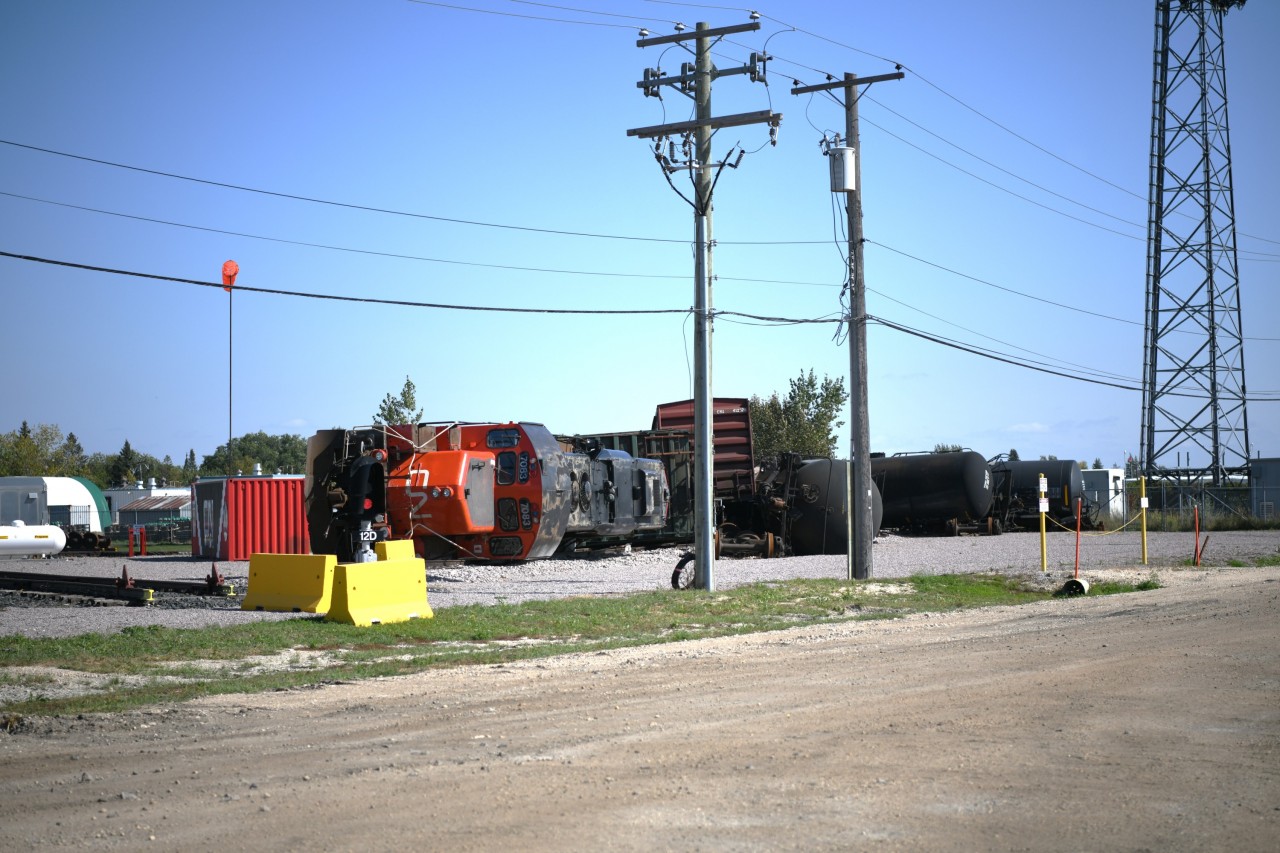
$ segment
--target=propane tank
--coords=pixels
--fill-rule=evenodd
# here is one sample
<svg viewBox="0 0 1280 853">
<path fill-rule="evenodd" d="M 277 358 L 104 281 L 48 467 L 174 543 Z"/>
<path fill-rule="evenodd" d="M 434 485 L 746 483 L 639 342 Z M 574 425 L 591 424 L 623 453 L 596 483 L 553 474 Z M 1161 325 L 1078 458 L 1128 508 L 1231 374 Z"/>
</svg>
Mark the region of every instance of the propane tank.
<svg viewBox="0 0 1280 853">
<path fill-rule="evenodd" d="M 66 547 L 66 537 L 64 531 L 59 527 L 51 525 L 27 525 L 22 521 L 16 520 L 10 525 L 0 526 L 0 556 L 51 556 L 59 553 Z"/>
</svg>

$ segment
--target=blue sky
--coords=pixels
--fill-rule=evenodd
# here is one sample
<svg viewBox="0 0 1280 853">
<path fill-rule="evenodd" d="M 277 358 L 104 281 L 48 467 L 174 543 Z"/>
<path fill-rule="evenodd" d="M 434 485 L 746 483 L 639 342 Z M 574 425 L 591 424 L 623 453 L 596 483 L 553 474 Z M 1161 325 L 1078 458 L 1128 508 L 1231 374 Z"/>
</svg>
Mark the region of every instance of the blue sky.
<svg viewBox="0 0 1280 853">
<path fill-rule="evenodd" d="M 132 170 L 0 143 L 0 250 L 81 264 L 215 282 L 225 259 L 238 261 L 242 286 L 345 296 L 476 306 L 604 310 L 687 309 L 693 304 L 692 215 L 664 180 L 648 147 L 625 130 L 688 118 L 692 103 L 677 93 L 645 99 L 634 85 L 649 65 L 678 74 L 682 50 L 636 47 L 637 27 L 668 34 L 674 22 L 745 23 L 746 7 L 635 1 L 549 4 L 462 0 L 451 7 L 408 0 L 219 3 L 12 1 L 0 5 L 0 140 L 138 168 Z M 843 245 L 818 140 L 843 128 L 843 110 L 824 96 L 791 96 L 789 88 L 849 72 L 872 76 L 905 65 L 906 79 L 872 86 L 861 104 L 868 313 L 918 329 L 1072 372 L 1101 371 L 1136 389 L 1141 369 L 1155 3 L 902 2 L 887 4 L 759 3 L 763 28 L 720 44 L 716 64 L 731 67 L 768 43 L 768 86 L 724 76 L 712 90 L 717 115 L 771 108 L 784 116 L 776 148 L 760 125 L 720 131 L 716 157 L 739 145 L 749 154 L 716 185 L 714 306 L 723 311 L 808 320 L 838 314 Z M 383 396 L 412 376 L 427 420 L 533 420 L 564 433 L 647 429 L 655 404 L 691 397 L 692 324 L 685 315 L 564 315 L 469 312 L 315 300 L 241 291 L 233 295 L 233 432 L 298 433 L 368 423 Z M 0 429 L 54 422 L 92 451 L 116 452 L 124 441 L 155 456 L 207 455 L 228 438 L 228 296 L 221 290 L 0 258 L 7 360 Z M 1028 371 L 872 325 L 869 332 L 871 449 L 893 453 L 957 442 L 989 456 L 1009 450 L 1115 463 L 1138 450 L 1142 394 Z M 1225 22 L 1244 335 L 1245 365 L 1250 395 L 1280 392 L 1280 174 L 1275 156 L 1278 4 L 1253 2 Z M 850 360 L 832 325 L 761 325 L 726 316 L 715 323 L 713 393 L 731 398 L 782 392 L 802 370 L 845 377 Z M 1280 402 L 1253 402 L 1248 413 L 1254 455 L 1280 456 Z"/>
</svg>

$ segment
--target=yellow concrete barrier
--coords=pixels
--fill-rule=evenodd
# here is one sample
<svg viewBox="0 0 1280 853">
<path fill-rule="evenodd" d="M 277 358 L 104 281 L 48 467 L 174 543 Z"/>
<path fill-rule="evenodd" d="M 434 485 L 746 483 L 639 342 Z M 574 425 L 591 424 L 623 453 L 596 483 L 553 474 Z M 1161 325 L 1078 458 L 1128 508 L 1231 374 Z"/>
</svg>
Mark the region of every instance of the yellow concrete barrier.
<svg viewBox="0 0 1280 853">
<path fill-rule="evenodd" d="M 414 555 L 412 542 L 407 539 L 375 543 L 375 551 L 379 558 L 378 562 L 338 564 L 334 572 L 332 602 L 325 620 L 363 626 L 401 622 L 416 618 L 434 618 L 427 597 L 425 562 Z"/>
<path fill-rule="evenodd" d="M 412 540 L 385 540 L 374 543 L 374 550 L 379 561 L 402 560 L 410 560 L 416 557 Z M 425 565 L 424 567 L 424 579 L 425 577 Z"/>
<path fill-rule="evenodd" d="M 278 612 L 299 612 L 322 613 L 330 610 L 336 561 L 335 555 L 251 554 L 248 583 L 241 610 L 260 610 Z"/>
</svg>

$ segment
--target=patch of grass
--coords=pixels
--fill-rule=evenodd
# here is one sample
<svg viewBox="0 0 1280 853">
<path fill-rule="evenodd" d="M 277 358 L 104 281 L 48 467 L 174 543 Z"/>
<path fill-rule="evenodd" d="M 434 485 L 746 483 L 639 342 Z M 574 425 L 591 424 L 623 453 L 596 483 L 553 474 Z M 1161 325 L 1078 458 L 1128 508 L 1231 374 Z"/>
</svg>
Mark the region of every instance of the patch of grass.
<svg viewBox="0 0 1280 853">
<path fill-rule="evenodd" d="M 54 676 L 48 674 L 30 673 L 25 673 L 17 674 L 9 672 L 0 673 L 0 686 L 20 686 L 25 687 L 37 684 L 50 684 L 56 682 Z"/>
<path fill-rule="evenodd" d="M 1255 560 L 1255 565 L 1259 567 L 1263 567 L 1280 566 L 1280 554 L 1276 554 L 1258 558 Z"/>
<path fill-rule="evenodd" d="M 1151 576 L 1135 584 L 1124 582 L 1102 581 L 1091 584 L 1089 595 L 1107 595 L 1138 591 L 1146 591 L 1158 589 L 1162 587 L 1154 572 Z"/>
<path fill-rule="evenodd" d="M 113 711 L 222 693 L 265 691 L 416 672 L 431 668 L 518 661 L 561 654 L 777 630 L 797 625 L 891 618 L 907 614 L 1048 600 L 1052 594 L 1001 574 L 922 575 L 890 588 L 877 581 L 793 580 L 749 585 L 709 595 L 696 590 L 443 608 L 432 619 L 363 628 L 328 622 L 316 617 L 197 629 L 138 626 L 111 635 L 89 634 L 65 638 L 0 637 L 0 666 L 46 665 L 112 675 L 182 676 L 184 681 L 156 680 L 99 694 L 57 699 L 34 698 L 9 705 L 5 710 L 25 714 L 67 714 Z M 246 666 L 246 658 L 292 652 L 336 652 L 325 665 L 275 672 L 257 672 Z M 227 666 L 210 670 L 191 663 L 198 660 L 225 661 Z M 1130 591 L 1136 587 L 1114 583 L 1094 594 Z"/>
<path fill-rule="evenodd" d="M 1200 514 L 1200 532 L 1266 530 L 1272 530 L 1280 526 L 1276 519 L 1262 519 L 1243 513 L 1238 513 L 1221 510 L 1205 509 Z M 1147 529 L 1152 532 L 1192 532 L 1195 528 L 1195 515 L 1189 510 L 1153 510 L 1147 511 Z"/>
</svg>

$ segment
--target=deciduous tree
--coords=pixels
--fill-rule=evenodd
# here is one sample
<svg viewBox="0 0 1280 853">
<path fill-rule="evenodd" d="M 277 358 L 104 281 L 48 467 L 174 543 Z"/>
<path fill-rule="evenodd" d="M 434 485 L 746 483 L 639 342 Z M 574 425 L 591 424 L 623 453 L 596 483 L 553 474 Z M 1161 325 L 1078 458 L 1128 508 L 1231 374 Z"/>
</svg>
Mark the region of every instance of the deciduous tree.
<svg viewBox="0 0 1280 853">
<path fill-rule="evenodd" d="M 389 393 L 385 397 L 378 410 L 373 416 L 373 424 L 415 424 L 419 422 L 423 413 L 422 408 L 417 408 L 416 399 L 416 387 L 407 374 L 404 385 L 399 395 L 395 396 Z"/>
<path fill-rule="evenodd" d="M 802 371 L 799 377 L 790 381 L 790 390 L 784 399 L 775 392 L 766 399 L 754 396 L 750 399 L 754 453 L 758 461 L 784 452 L 794 452 L 809 456 L 835 457 L 838 441 L 834 431 L 845 422 L 836 418 L 849 398 L 842 377 L 834 379 L 826 376 L 819 382 L 811 368 L 806 374 Z"/>
</svg>

